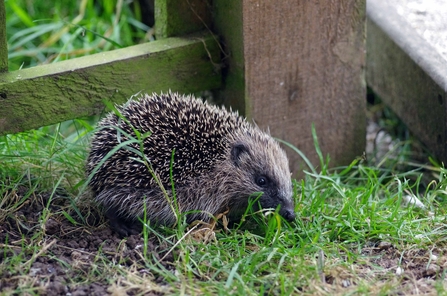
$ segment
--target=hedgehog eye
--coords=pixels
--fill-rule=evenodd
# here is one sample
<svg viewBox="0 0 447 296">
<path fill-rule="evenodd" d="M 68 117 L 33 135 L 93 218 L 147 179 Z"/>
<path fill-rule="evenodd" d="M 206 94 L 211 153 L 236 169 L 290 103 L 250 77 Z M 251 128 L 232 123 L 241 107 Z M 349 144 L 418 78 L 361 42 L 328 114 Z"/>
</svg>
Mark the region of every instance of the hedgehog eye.
<svg viewBox="0 0 447 296">
<path fill-rule="evenodd" d="M 259 186 L 264 187 L 266 186 L 268 182 L 267 183 L 267 178 L 263 176 L 261 176 L 256 179 L 256 184 Z"/>
</svg>

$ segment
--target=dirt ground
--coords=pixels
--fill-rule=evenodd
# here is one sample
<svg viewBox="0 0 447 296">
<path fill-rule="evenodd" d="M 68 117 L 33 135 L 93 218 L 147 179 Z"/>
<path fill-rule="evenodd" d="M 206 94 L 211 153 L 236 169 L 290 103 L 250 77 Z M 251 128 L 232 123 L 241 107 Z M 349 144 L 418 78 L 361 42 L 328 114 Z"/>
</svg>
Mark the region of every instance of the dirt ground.
<svg viewBox="0 0 447 296">
<path fill-rule="evenodd" d="M 14 254 L 20 254 L 23 249 L 23 240 L 29 244 L 43 237 L 38 256 L 29 254 L 21 265 L 7 264 L 10 268 L 0 267 L 0 291 L 7 292 L 29 283 L 36 288 L 35 293 L 49 295 L 103 295 L 107 294 L 126 295 L 117 293 L 107 277 L 97 276 L 96 283 L 85 283 L 76 280 L 83 274 L 94 274 L 95 259 L 99 249 L 111 260 L 130 266 L 144 266 L 141 257 L 142 236 L 138 235 L 131 236 L 124 242 L 105 224 L 93 227 L 76 227 L 61 215 L 53 215 L 42 227 L 39 220 L 51 194 L 37 194 L 31 196 L 11 215 L 0 226 L 0 243 L 3 250 L 0 254 L 0 265 Z M 447 268 L 447 260 L 440 250 L 422 250 L 418 249 L 402 252 L 387 242 L 379 242 L 362 249 L 362 258 L 368 258 L 356 265 L 354 272 L 366 281 L 370 278 L 384 278 L 384 282 L 389 283 L 391 275 L 396 277 L 396 284 L 400 286 L 398 294 L 433 294 L 436 279 L 443 277 Z M 350 271 L 347 275 L 343 270 L 332 269 L 324 274 L 326 284 L 347 287 L 358 284 Z M 160 244 L 156 238 L 151 238 L 148 249 L 159 261 L 168 248 Z M 51 202 L 50 213 L 56 213 L 66 208 L 68 200 L 62 196 L 56 195 Z M 159 287 L 158 291 L 162 291 L 166 283 L 163 278 L 154 278 L 150 280 Z M 161 261 L 164 266 L 169 269 L 173 258 L 172 254 Z M 126 289 L 127 296 L 142 292 L 137 289 Z M 18 198 L 26 194 L 27 188 L 22 188 L 16 193 Z M 144 295 L 162 295 L 163 292 L 152 292 Z M 92 224 L 98 223 L 92 213 Z M 137 272 L 144 272 L 142 268 Z"/>
<path fill-rule="evenodd" d="M 0 266 L 0 291 L 14 290 L 30 280 L 25 275 L 29 275 L 33 280 L 38 294 L 53 295 L 70 295 L 74 296 L 91 295 L 105 295 L 113 292 L 107 278 L 98 277 L 98 282 L 84 284 L 80 282 L 76 282 L 76 278 L 81 278 L 78 273 L 91 274 L 98 250 L 107 255 L 107 259 L 131 266 L 142 262 L 141 256 L 143 240 L 141 235 L 134 235 L 127 238 L 124 246 L 122 239 L 111 230 L 106 223 L 102 225 L 89 227 L 75 226 L 62 215 L 55 215 L 49 218 L 44 225 L 39 220 L 51 194 L 37 194 L 30 196 L 14 214 L 7 217 L 5 222 L 0 224 L 0 244 L 5 251 L 0 253 L 0 264 L 14 254 L 22 253 L 22 237 L 28 244 L 38 240 L 44 234 L 41 256 L 27 255 L 27 262 L 8 270 Z M 164 255 L 167 246 L 162 245 L 154 238 L 149 240 L 148 251 L 157 259 Z M 56 213 L 68 207 L 68 199 L 57 195 L 53 198 L 49 208 L 51 213 Z M 164 266 L 169 269 L 169 262 L 173 261 L 172 253 L 161 261 Z M 92 214 L 90 223 L 95 224 L 101 223 L 95 214 Z M 163 287 L 164 279 L 156 277 L 153 281 Z M 28 189 L 22 188 L 17 193 L 17 197 L 23 196 Z M 132 290 L 125 291 L 132 296 Z M 153 293 L 148 295 L 160 295 L 160 293 Z M 72 268 L 66 268 L 67 264 Z"/>
</svg>

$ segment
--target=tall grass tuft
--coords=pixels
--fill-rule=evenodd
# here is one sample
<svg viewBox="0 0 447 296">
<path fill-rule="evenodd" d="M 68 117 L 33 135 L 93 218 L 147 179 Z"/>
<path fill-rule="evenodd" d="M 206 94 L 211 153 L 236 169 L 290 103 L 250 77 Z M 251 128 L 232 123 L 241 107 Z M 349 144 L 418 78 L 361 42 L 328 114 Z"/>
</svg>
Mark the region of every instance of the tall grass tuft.
<svg viewBox="0 0 447 296">
<path fill-rule="evenodd" d="M 6 4 L 7 25 L 7 35 L 9 54 L 9 71 L 35 66 L 39 64 L 45 64 L 128 46 L 153 39 L 150 28 L 141 22 L 141 15 L 135 14 L 138 10 L 138 1 L 90 1 L 86 0 L 76 1 L 42 1 L 8 0 Z"/>
</svg>

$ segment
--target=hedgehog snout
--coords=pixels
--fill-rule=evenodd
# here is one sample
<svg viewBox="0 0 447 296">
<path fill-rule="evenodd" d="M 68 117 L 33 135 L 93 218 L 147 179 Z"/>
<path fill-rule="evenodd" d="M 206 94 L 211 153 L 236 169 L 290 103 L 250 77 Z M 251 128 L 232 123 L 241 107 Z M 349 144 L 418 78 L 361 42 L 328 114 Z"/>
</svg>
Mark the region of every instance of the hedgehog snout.
<svg viewBox="0 0 447 296">
<path fill-rule="evenodd" d="M 281 202 L 281 206 L 279 212 L 279 213 L 283 218 L 289 222 L 295 220 L 296 216 L 294 209 L 294 204 L 292 200 L 292 198 L 283 198 Z"/>
<path fill-rule="evenodd" d="M 295 221 L 296 215 L 293 208 L 291 209 L 285 209 L 284 211 L 280 211 L 280 213 L 283 218 L 289 222 Z"/>
</svg>

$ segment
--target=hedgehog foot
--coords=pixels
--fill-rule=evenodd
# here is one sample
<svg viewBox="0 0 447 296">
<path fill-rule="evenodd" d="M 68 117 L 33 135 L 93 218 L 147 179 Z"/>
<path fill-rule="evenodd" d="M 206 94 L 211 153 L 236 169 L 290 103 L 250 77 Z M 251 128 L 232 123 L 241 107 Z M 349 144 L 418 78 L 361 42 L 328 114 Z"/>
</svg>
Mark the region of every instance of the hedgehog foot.
<svg viewBox="0 0 447 296">
<path fill-rule="evenodd" d="M 121 238 L 127 237 L 134 234 L 138 234 L 142 231 L 141 223 L 138 221 L 131 220 L 125 219 L 119 216 L 113 209 L 109 209 L 106 213 L 107 218 L 109 219 L 109 223 L 112 230 L 118 234 Z"/>
</svg>

